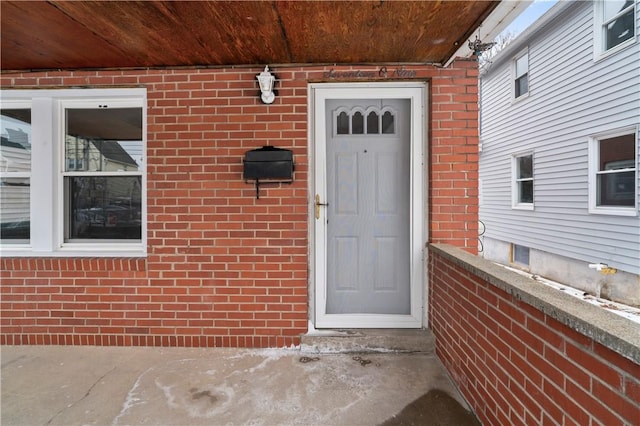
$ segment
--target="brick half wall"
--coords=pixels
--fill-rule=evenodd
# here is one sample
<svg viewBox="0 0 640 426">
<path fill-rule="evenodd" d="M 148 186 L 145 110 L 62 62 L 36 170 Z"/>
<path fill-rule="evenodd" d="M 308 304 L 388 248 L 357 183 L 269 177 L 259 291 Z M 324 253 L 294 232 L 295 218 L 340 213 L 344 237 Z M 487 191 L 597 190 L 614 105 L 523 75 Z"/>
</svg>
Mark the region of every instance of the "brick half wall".
<svg viewBox="0 0 640 426">
<path fill-rule="evenodd" d="M 481 422 L 486 425 L 525 424 L 590 424 L 625 425 L 640 424 L 640 326 L 630 320 L 522 276 L 451 246 L 438 244 L 429 246 L 429 321 L 436 339 L 436 352 Z"/>
</svg>

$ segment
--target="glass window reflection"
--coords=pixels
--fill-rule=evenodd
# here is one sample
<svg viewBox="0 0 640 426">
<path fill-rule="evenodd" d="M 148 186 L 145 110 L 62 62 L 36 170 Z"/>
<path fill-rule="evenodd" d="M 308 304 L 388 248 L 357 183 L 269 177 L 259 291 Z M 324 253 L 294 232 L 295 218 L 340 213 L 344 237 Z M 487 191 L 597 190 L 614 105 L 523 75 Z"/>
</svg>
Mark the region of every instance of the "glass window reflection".
<svg viewBox="0 0 640 426">
<path fill-rule="evenodd" d="M 8 109 L 2 108 L 0 122 L 0 240 L 4 243 L 28 243 L 30 238 L 30 224 L 31 220 L 30 207 L 31 142 L 31 112 L 30 108 Z"/>
</svg>

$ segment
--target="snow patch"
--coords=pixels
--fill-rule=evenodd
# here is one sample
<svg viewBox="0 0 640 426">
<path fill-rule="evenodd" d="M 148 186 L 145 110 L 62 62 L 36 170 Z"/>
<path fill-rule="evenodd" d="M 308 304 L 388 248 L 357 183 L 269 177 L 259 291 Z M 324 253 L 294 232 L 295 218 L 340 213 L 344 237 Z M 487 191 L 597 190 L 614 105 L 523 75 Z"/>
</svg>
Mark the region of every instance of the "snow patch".
<svg viewBox="0 0 640 426">
<path fill-rule="evenodd" d="M 631 306 L 616 302 L 596 297 L 585 292 L 551 280 L 514 268 L 508 266 L 495 263 L 497 265 L 531 279 L 563 292 L 572 296 L 583 300 L 593 305 L 598 306 L 634 322 L 640 325 L 640 309 Z"/>
</svg>

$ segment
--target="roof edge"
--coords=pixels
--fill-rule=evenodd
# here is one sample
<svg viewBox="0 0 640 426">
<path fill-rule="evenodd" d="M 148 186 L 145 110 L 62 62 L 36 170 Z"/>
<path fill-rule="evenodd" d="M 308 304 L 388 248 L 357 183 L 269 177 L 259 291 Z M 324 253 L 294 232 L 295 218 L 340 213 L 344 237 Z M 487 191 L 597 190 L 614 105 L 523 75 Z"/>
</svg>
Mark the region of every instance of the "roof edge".
<svg viewBox="0 0 640 426">
<path fill-rule="evenodd" d="M 575 6 L 576 2 L 564 0 L 561 0 L 552 7 L 516 37 L 501 51 L 492 59 L 491 66 L 487 67 L 485 72 L 480 73 L 484 75 L 490 73 L 492 69 L 506 60 L 505 58 L 509 58 L 521 50 L 528 41 L 545 27 L 567 11 L 570 7 Z"/>
<path fill-rule="evenodd" d="M 533 3 L 533 0 L 527 0 L 507 1 L 503 0 L 498 5 L 480 25 L 477 30 L 472 33 L 480 35 L 482 39 L 493 40 L 527 8 Z M 471 56 L 472 52 L 468 46 L 468 42 L 473 40 L 469 37 L 444 63 L 444 67 L 448 66 L 458 57 L 467 57 Z"/>
</svg>

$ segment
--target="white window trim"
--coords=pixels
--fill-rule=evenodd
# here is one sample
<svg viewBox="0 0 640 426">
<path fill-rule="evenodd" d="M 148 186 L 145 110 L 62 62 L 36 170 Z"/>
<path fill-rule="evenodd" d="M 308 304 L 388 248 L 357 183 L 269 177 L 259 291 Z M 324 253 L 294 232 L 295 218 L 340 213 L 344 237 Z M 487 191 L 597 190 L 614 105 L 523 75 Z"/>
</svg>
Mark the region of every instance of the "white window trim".
<svg viewBox="0 0 640 426">
<path fill-rule="evenodd" d="M 513 154 L 511 158 L 511 185 L 512 205 L 512 209 L 525 210 L 534 210 L 535 196 L 535 161 L 534 154 L 531 150 L 527 152 Z M 519 197 L 518 184 L 519 180 L 518 175 L 517 159 L 526 156 L 532 156 L 532 179 L 525 179 L 533 181 L 534 202 L 530 203 L 524 203 L 519 201 Z"/>
<path fill-rule="evenodd" d="M 72 102 L 96 100 L 142 107 L 143 129 L 143 152 L 146 152 L 147 104 L 146 89 L 139 88 L 119 89 L 71 89 L 49 90 L 0 90 L 3 107 L 24 105 L 31 101 L 32 129 L 31 188 L 31 244 L 5 244 L 0 248 L 2 256 L 21 257 L 135 257 L 147 256 L 147 185 L 146 158 L 143 159 L 142 174 L 142 236 L 140 241 L 130 242 L 108 242 L 64 243 L 64 204 L 63 200 L 64 136 L 63 120 L 64 106 Z"/>
<path fill-rule="evenodd" d="M 607 0 L 596 0 L 594 4 L 593 37 L 594 41 L 594 61 L 596 62 L 606 58 L 636 43 L 638 38 L 637 30 L 634 28 L 634 37 L 633 37 L 614 47 L 605 51 L 603 27 L 604 18 L 603 1 Z M 638 12 L 637 1 L 634 1 L 633 5 L 634 11 L 634 26 L 638 18 Z"/>
<path fill-rule="evenodd" d="M 638 216 L 638 179 L 639 175 L 638 152 L 638 146 L 640 126 L 632 126 L 605 133 L 589 136 L 589 142 L 588 153 L 589 157 L 588 180 L 588 199 L 589 205 L 588 210 L 590 214 L 616 215 L 619 216 Z M 609 206 L 597 206 L 597 181 L 596 174 L 599 170 L 599 142 L 602 140 L 626 135 L 634 133 L 635 139 L 635 150 L 634 155 L 635 163 L 635 201 L 634 206 L 623 207 Z"/>
<path fill-rule="evenodd" d="M 528 57 L 529 53 L 528 47 L 523 50 L 519 52 L 513 57 L 511 67 L 511 90 L 512 98 L 513 102 L 517 102 L 522 100 L 528 98 L 530 93 L 530 75 L 530 58 Z M 526 55 L 527 55 L 527 82 L 527 92 L 519 96 L 516 96 L 516 91 L 515 84 L 517 77 L 518 79 L 516 68 L 517 60 Z"/>
</svg>

